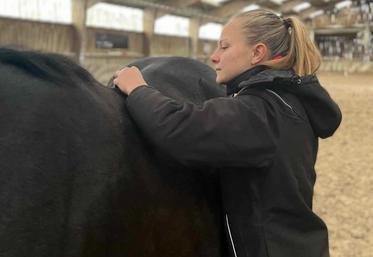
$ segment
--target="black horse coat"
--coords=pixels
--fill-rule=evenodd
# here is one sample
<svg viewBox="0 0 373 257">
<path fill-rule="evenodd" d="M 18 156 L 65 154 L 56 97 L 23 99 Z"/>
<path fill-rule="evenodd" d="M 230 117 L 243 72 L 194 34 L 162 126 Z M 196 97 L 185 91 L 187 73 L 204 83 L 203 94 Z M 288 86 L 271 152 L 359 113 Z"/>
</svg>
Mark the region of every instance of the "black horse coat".
<svg viewBox="0 0 373 257">
<path fill-rule="evenodd" d="M 63 56 L 0 49 L 0 256 L 13 257 L 30 256 L 35 257 L 68 256 L 115 256 L 136 257 L 145 256 L 174 257 L 221 256 L 221 239 L 222 235 L 218 181 L 216 174 L 203 169 L 186 171 L 184 167 L 172 164 L 154 152 L 144 140 L 129 118 L 125 105 L 125 98 L 117 90 L 103 87 L 86 71 Z M 146 80 L 159 87 L 163 93 L 177 99 L 201 103 L 206 99 L 223 95 L 223 91 L 214 83 L 215 73 L 206 65 L 190 59 L 173 57 L 175 58 L 149 58 L 133 63 L 140 67 Z"/>
</svg>

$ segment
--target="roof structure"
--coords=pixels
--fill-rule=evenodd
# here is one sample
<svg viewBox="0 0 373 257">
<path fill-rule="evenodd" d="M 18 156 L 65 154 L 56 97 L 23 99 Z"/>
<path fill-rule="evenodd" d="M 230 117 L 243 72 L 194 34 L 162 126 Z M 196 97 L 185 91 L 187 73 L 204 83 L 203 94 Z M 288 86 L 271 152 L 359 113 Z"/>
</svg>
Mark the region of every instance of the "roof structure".
<svg viewBox="0 0 373 257">
<path fill-rule="evenodd" d="M 298 0 L 251 0 L 247 1 L 241 0 L 89 0 L 89 6 L 102 2 L 146 9 L 147 8 L 153 8 L 158 10 L 161 14 L 171 14 L 189 17 L 200 18 L 207 22 L 213 21 L 222 23 L 229 19 L 230 16 L 246 8 L 253 8 L 260 7 L 270 9 L 283 16 L 295 15 L 304 20 L 312 19 L 315 13 L 322 10 L 323 13 L 332 13 L 337 3 L 346 2 L 346 0 L 312 0 L 308 1 Z M 372 0 L 364 0 L 368 2 Z"/>
</svg>

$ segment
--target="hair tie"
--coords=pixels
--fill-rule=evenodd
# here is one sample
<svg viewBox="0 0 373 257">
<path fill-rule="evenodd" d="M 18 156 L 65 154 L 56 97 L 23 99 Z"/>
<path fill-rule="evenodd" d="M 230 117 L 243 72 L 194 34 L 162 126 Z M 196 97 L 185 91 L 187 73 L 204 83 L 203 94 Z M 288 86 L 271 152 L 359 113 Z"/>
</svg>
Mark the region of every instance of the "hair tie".
<svg viewBox="0 0 373 257">
<path fill-rule="evenodd" d="M 289 28 L 293 27 L 292 26 L 291 21 L 288 19 L 283 19 L 283 23 L 286 29 L 289 30 Z"/>
</svg>

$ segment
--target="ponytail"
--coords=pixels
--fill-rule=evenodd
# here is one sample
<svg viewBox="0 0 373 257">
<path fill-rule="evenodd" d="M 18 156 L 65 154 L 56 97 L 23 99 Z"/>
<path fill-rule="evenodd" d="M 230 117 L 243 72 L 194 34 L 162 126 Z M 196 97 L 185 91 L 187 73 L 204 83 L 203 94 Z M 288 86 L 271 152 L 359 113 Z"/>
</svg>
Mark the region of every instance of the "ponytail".
<svg viewBox="0 0 373 257">
<path fill-rule="evenodd" d="M 290 43 L 288 51 L 286 55 L 282 58 L 278 60 L 269 61 L 262 63 L 274 69 L 287 69 L 292 68 L 295 72 L 297 74 L 301 76 L 308 75 L 312 74 L 316 72 L 320 66 L 321 62 L 321 55 L 319 51 L 315 45 L 311 40 L 309 36 L 308 32 L 305 26 L 298 18 L 294 17 L 290 17 L 284 20 L 284 24 L 289 24 L 288 32 L 290 35 Z"/>
</svg>

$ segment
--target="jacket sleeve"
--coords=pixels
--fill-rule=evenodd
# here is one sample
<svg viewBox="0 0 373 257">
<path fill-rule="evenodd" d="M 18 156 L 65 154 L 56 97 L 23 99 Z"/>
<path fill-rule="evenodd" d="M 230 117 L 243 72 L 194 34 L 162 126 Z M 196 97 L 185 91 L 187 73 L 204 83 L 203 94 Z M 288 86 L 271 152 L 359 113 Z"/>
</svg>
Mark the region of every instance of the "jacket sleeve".
<svg viewBox="0 0 373 257">
<path fill-rule="evenodd" d="M 217 98 L 206 101 L 203 105 L 199 106 L 189 103 L 180 103 L 163 95 L 157 90 L 148 86 L 142 86 L 135 89 L 127 98 L 127 106 L 132 118 L 148 139 L 157 147 L 184 165 L 204 165 L 216 167 L 264 167 L 270 164 L 276 149 L 274 128 L 269 125 L 274 123 L 269 121 L 268 108 L 265 101 L 258 97 L 252 96 L 244 96 L 235 98 L 225 97 Z"/>
</svg>

